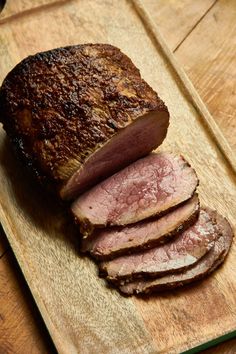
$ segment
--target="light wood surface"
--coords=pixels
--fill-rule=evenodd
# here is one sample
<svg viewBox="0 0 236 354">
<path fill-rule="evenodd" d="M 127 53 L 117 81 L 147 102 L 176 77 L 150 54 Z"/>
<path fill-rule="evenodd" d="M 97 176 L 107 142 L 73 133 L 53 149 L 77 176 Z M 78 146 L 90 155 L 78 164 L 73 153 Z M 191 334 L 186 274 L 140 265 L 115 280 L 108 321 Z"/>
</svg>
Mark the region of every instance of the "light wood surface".
<svg viewBox="0 0 236 354">
<path fill-rule="evenodd" d="M 186 69 L 190 77 L 193 81 L 202 98 L 206 103 L 210 111 L 216 118 L 217 122 L 231 145 L 234 151 L 236 151 L 236 140 L 235 136 L 236 126 L 235 114 L 236 108 L 236 93 L 235 89 L 236 73 L 236 65 L 235 61 L 236 55 L 236 5 L 235 1 L 223 0 L 218 2 L 211 10 L 206 18 L 202 20 L 195 32 L 191 34 L 181 48 L 177 50 L 176 55 Z M 200 35 L 204 32 L 204 36 Z M 211 54 L 209 59 L 209 52 Z"/>
<path fill-rule="evenodd" d="M 38 10 L 45 10 L 50 6 L 56 5 L 67 0 L 7 0 L 4 8 L 3 11 L 0 16 L 0 23 L 3 23 L 7 21 L 18 17 L 24 15 L 28 15 L 33 12 L 31 11 Z"/>
<path fill-rule="evenodd" d="M 207 14 L 190 33 L 179 48 L 175 51 L 175 55 L 178 60 L 194 84 L 198 92 L 234 150 L 236 152 L 236 140 L 235 136 L 236 126 L 235 114 L 236 108 L 236 95 L 235 91 L 236 69 L 236 4 L 234 0 L 222 0 L 215 2 L 214 6 L 209 7 Z M 145 0 L 145 5 L 152 15 L 156 22 L 160 26 L 164 36 L 168 44 L 173 34 L 168 26 L 167 30 L 162 24 L 163 18 L 159 10 L 158 5 L 159 1 Z M 188 17 L 188 7 L 177 18 L 178 24 Z M 208 1 L 196 1 L 194 6 L 206 5 Z M 173 24 L 176 22 L 172 16 Z M 175 12 L 177 15 L 176 5 Z M 173 3 L 167 1 L 168 4 Z M 177 47 L 172 46 L 173 49 Z"/>
<path fill-rule="evenodd" d="M 11 21 L 11 26 L 2 25 L 1 29 L 4 28 L 4 34 L 1 30 L 0 36 L 1 49 L 7 47 L 7 51 L 4 51 L 3 59 L 5 64 L 1 69 L 0 74 L 2 79 L 8 70 L 9 71 L 12 66 L 25 55 L 27 55 L 32 49 L 32 52 L 39 50 L 41 50 L 39 40 L 40 42 L 40 34 L 45 34 L 44 39 L 45 37 L 47 41 L 50 34 L 52 37 L 52 29 L 47 33 L 48 28 L 49 24 L 45 25 L 42 31 L 36 35 L 36 43 L 34 43 L 35 35 L 36 34 L 28 33 L 25 39 L 23 33 L 25 33 L 23 30 L 26 30 L 27 26 L 26 24 L 27 20 L 33 23 L 30 28 L 32 32 L 36 27 L 40 29 L 40 25 L 44 24 L 44 15 L 37 22 L 35 18 L 39 16 L 39 13 L 35 12 L 30 14 L 30 18 L 27 14 L 14 20 L 15 22 Z M 62 34 L 59 29 L 58 35 L 55 35 L 57 43 L 53 44 L 53 38 L 49 42 L 49 47 L 54 47 L 58 45 L 58 41 L 63 40 L 63 45 L 71 41 L 74 43 L 80 40 L 79 33 L 75 33 L 76 25 L 81 24 L 82 15 L 83 19 L 82 23 L 86 23 L 86 26 L 83 24 L 87 32 L 86 36 L 90 38 L 94 38 L 94 37 L 98 38 L 98 34 L 94 34 L 95 28 L 92 28 L 93 20 L 89 20 L 88 18 L 87 12 L 83 12 L 83 15 L 81 14 L 81 17 L 77 15 L 71 15 L 74 14 L 73 9 L 74 4 L 69 4 L 69 8 L 68 6 L 70 16 L 70 20 L 68 20 L 68 16 L 66 16 L 65 21 L 66 25 L 69 25 L 68 34 L 67 32 Z M 140 26 L 133 26 L 127 23 L 127 21 L 118 22 L 116 21 L 112 21 L 115 22 L 111 24 L 111 21 L 108 20 L 110 16 L 106 14 L 111 10 L 104 11 L 107 16 L 106 23 L 104 19 L 99 21 L 99 28 L 102 32 L 101 37 L 104 38 L 107 34 L 110 36 L 109 41 L 110 41 L 118 30 L 125 31 L 127 26 L 130 39 L 135 35 L 134 33 L 136 30 L 136 44 L 138 48 L 138 44 L 137 37 L 139 36 Z M 223 353 L 222 350 L 225 350 L 225 353 L 230 353 L 232 349 L 235 345 L 235 341 L 231 341 L 227 350 L 227 345 L 219 346 L 218 353 Z M 149 64 L 147 72 L 147 76 L 150 77 L 149 81 L 151 84 L 151 73 L 152 72 Z M 54 19 L 53 23 L 60 18 L 57 11 L 54 15 Z M 136 59 L 136 63 L 142 68 L 146 70 L 146 61 L 142 66 L 142 63 L 138 64 Z M 14 45 L 14 38 L 17 33 L 17 40 L 19 41 L 18 45 Z M 19 309 L 21 309 L 22 313 L 26 313 L 24 306 L 19 305 Z M 118 11 L 113 11 L 113 20 L 118 15 Z M 136 56 L 138 58 L 138 50 L 131 50 L 135 52 L 135 57 L 133 56 L 134 61 Z M 155 310 L 157 308 L 153 304 L 150 308 L 150 303 L 148 307 L 150 313 L 153 305 Z M 112 8 L 110 1 L 106 2 L 106 6 Z M 123 48 L 129 47 L 129 43 L 123 43 Z M 99 10 L 101 10 L 100 6 L 97 10 L 97 18 L 100 18 L 99 14 Z M 144 305 L 144 309 L 139 303 L 137 306 L 141 307 L 144 312 L 147 310 Z M 9 313 L 12 315 L 10 315 L 13 319 L 13 311 L 9 311 L 7 314 L 9 318 Z M 39 343 L 35 340 L 33 345 L 37 348 Z M 46 23 L 48 19 L 52 15 L 47 14 L 45 22 Z M 21 26 L 20 26 L 22 22 L 24 25 L 24 29 L 20 30 Z M 181 112 L 177 112 L 175 119 L 176 119 Z M 32 332 L 31 335 L 37 337 L 36 333 Z M 227 192 L 225 190 L 222 194 L 227 196 Z M 31 316 L 27 313 L 25 318 L 29 318 Z M 65 8 L 63 3 L 63 7 L 61 7 L 61 12 Z M 124 42 L 126 37 L 123 33 L 123 40 Z M 196 337 L 199 332 L 193 333 Z M 9 37 L 11 40 L 10 45 L 8 42 Z M 54 26 L 55 31 L 59 27 Z M 214 349 L 214 353 L 217 353 L 217 349 Z M 177 313 L 177 319 L 180 314 Z M 33 20 L 31 16 L 35 16 Z M 152 322 L 149 326 L 153 326 Z M 71 338 L 72 342 L 73 342 L 74 338 Z M 84 6 L 85 1 L 82 1 Z M 2 36 L 7 33 L 7 36 Z M 218 61 L 222 58 L 217 58 Z M 147 1 L 145 0 L 145 6 Z M 75 17 L 72 20 L 71 17 Z M 143 38 L 143 32 L 141 37 Z M 1 52 L 1 58 L 2 56 L 2 50 Z M 146 315 L 144 314 L 144 320 Z M 155 325 L 153 329 L 155 331 Z M 158 90 L 157 85 L 156 83 L 156 87 Z M 61 38 L 59 40 L 60 34 Z M 2 261 L 5 256 L 3 256 Z M 121 8 L 120 10 L 125 9 Z M 43 14 L 43 11 L 40 13 Z M 210 87 L 207 88 L 210 90 Z M 200 161 L 197 162 L 200 164 Z M 227 265 L 229 261 L 228 259 Z M 85 332 L 87 332 L 87 328 L 86 330 Z M 121 40 L 122 38 L 118 39 Z M 13 167 L 14 169 L 14 162 Z M 59 26 L 59 24 L 56 25 Z M 149 330 L 152 331 L 152 329 Z M 74 34 L 74 39 L 73 37 Z M 38 45 L 38 50 L 37 48 Z M 174 297 L 175 299 L 175 294 Z M 177 297 L 178 299 L 178 294 Z"/>
<path fill-rule="evenodd" d="M 190 0 L 145 0 L 144 2 L 145 6 L 150 13 L 152 17 L 154 22 L 158 25 L 165 40 L 171 50 L 173 51 L 184 41 L 197 25 L 201 20 L 202 18 L 216 2 L 216 0 L 200 0 L 196 1 Z"/>
</svg>

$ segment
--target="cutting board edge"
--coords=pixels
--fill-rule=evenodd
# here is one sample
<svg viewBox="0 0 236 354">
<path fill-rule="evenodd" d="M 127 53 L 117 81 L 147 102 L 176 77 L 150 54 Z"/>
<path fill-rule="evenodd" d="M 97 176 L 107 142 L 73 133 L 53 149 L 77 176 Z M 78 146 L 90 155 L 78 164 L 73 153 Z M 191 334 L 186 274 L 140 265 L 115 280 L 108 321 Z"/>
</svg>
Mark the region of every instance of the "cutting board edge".
<svg viewBox="0 0 236 354">
<path fill-rule="evenodd" d="M 181 354 L 192 354 L 199 353 L 200 351 L 208 349 L 214 347 L 214 346 L 224 342 L 231 339 L 236 338 L 236 327 L 235 330 L 227 332 L 221 336 L 220 337 L 216 337 L 212 339 L 207 342 L 204 342 L 194 347 L 189 349 L 185 348 L 182 349 Z"/>
</svg>

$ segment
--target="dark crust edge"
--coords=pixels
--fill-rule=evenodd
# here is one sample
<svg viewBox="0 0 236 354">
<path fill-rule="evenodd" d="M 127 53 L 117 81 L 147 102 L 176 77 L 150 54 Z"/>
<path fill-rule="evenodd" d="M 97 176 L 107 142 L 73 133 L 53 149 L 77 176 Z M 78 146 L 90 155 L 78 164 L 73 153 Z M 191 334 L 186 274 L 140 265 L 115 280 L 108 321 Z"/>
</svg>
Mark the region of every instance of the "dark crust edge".
<svg viewBox="0 0 236 354">
<path fill-rule="evenodd" d="M 211 274 L 212 272 L 222 264 L 227 254 L 227 252 L 223 251 L 222 252 L 216 260 L 212 267 L 210 269 L 206 269 L 206 271 L 196 276 L 192 279 L 189 279 L 178 282 L 172 282 L 164 284 L 151 286 L 143 291 L 138 291 L 134 290 L 132 293 L 128 293 L 122 292 L 122 288 L 120 287 L 118 288 L 119 292 L 123 295 L 130 296 L 134 295 L 137 296 L 144 297 L 154 293 L 161 292 L 172 289 L 176 289 L 182 287 L 183 287 L 189 284 L 195 283 Z"/>
<path fill-rule="evenodd" d="M 164 244 L 174 237 L 178 235 L 182 232 L 184 231 L 194 224 L 197 219 L 199 215 L 200 209 L 200 203 L 199 198 L 195 209 L 193 213 L 180 225 L 176 228 L 170 232 L 157 239 L 150 240 L 146 243 L 145 244 L 137 245 L 131 247 L 123 248 L 120 250 L 113 251 L 112 253 L 104 255 L 100 255 L 92 252 L 93 251 L 88 251 L 92 257 L 99 261 L 108 261 L 113 259 L 117 257 L 117 256 L 128 255 L 133 254 L 131 253 L 139 252 L 143 250 L 147 250 L 154 247 Z M 185 203 L 188 201 L 184 202 Z"/>
<path fill-rule="evenodd" d="M 139 292 L 134 290 L 132 293 L 126 293 L 121 291 L 123 290 L 119 287 L 118 289 L 121 294 L 125 296 L 131 296 L 133 295 L 141 297 L 145 297 L 151 294 L 161 292 L 172 289 L 176 289 L 191 284 L 193 284 L 204 278 L 208 276 L 218 268 L 225 260 L 230 250 L 233 240 L 234 235 L 232 227 L 228 220 L 224 217 L 215 211 L 207 207 L 204 207 L 203 210 L 207 210 L 212 215 L 214 215 L 216 223 L 218 222 L 220 227 L 218 228 L 219 233 L 219 237 L 227 237 L 230 239 L 227 241 L 225 241 L 225 248 L 219 255 L 215 260 L 211 268 L 207 269 L 203 272 L 192 279 L 187 279 L 183 281 L 178 282 L 174 282 L 158 285 L 154 285 L 143 291 Z M 202 261 L 202 257 L 197 263 L 189 268 L 193 270 L 196 265 Z M 212 248 L 204 257 L 208 257 L 209 252 L 214 251 Z M 225 228 L 222 233 L 222 223 Z M 225 232 L 226 236 L 223 236 Z"/>
<path fill-rule="evenodd" d="M 143 275 L 141 272 L 139 276 L 138 275 L 133 278 L 133 276 L 131 276 L 127 278 L 126 276 L 117 278 L 110 278 L 108 277 L 108 273 L 105 265 L 102 264 L 104 263 L 100 263 L 99 266 L 99 276 L 102 277 L 106 278 L 107 280 L 112 282 L 116 284 L 119 284 L 120 280 L 126 279 L 130 279 L 128 280 L 131 281 L 135 279 L 141 278 Z M 196 188 L 191 197 L 177 205 L 165 211 L 164 213 L 156 214 L 155 217 L 159 216 L 160 217 L 165 215 L 169 212 L 176 209 L 176 208 L 180 206 L 192 198 L 195 193 L 196 190 Z M 180 269 L 176 270 L 176 273 L 183 271 L 187 266 Z M 160 274 L 164 275 L 169 273 L 169 271 L 164 271 Z M 155 274 L 149 273 L 150 278 L 156 277 L 155 276 Z M 154 218 L 153 217 L 153 216 L 149 218 L 146 220 Z M 183 230 L 182 230 L 180 231 L 185 231 Z"/>
<path fill-rule="evenodd" d="M 101 263 L 100 262 L 99 269 L 99 276 L 106 278 L 107 281 L 119 286 L 121 282 L 131 282 L 135 280 L 142 279 L 149 279 L 149 280 L 166 275 L 171 274 L 177 274 L 182 272 L 194 266 L 194 264 L 191 265 L 187 265 L 177 269 L 173 269 L 172 271 L 168 270 L 156 273 L 157 272 L 151 272 L 147 274 L 146 272 L 142 271 L 137 274 L 130 274 L 129 276 L 125 275 L 119 276 L 114 278 L 114 277 L 108 275 L 107 269 L 106 267 L 106 262 L 104 262 L 105 264 Z M 207 210 L 208 214 L 209 213 L 212 220 L 214 226 L 217 222 L 217 216 L 218 216 L 217 212 L 212 210 L 208 208 L 202 208 L 202 210 Z M 194 263 L 196 264 L 206 255 L 204 255 Z M 208 251 L 206 254 L 214 247 L 214 243 L 212 241 L 212 246 Z"/>
</svg>

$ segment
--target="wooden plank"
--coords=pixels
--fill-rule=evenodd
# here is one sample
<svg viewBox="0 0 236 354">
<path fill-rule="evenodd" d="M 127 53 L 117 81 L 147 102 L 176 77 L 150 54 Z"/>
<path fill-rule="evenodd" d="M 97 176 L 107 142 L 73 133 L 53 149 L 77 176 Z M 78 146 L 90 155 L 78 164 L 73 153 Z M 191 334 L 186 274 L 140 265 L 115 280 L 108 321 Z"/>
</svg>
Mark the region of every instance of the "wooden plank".
<svg viewBox="0 0 236 354">
<path fill-rule="evenodd" d="M 161 0 L 145 0 L 145 6 L 151 14 L 154 21 L 159 28 L 170 49 L 173 50 L 178 46 L 191 31 L 201 19 L 208 10 L 215 4 L 216 0 L 200 0 L 196 1 L 192 0 L 171 1 Z"/>
<path fill-rule="evenodd" d="M 141 20 L 150 36 L 159 50 L 161 49 L 163 55 L 167 63 L 171 65 L 175 71 L 176 79 L 181 82 L 185 94 L 191 102 L 199 114 L 202 119 L 202 123 L 206 126 L 219 149 L 222 150 L 223 155 L 230 165 L 234 173 L 236 173 L 236 160 L 235 155 L 221 131 L 211 115 L 210 114 L 193 85 L 184 71 L 178 63 L 175 57 L 167 45 L 158 29 L 149 12 L 144 4 L 142 0 L 133 0 L 134 7 L 139 15 Z"/>
<path fill-rule="evenodd" d="M 236 122 L 235 118 L 236 102 L 235 84 L 236 76 L 236 9 L 234 0 L 223 0 L 218 2 L 209 12 L 175 53 L 178 59 L 188 74 L 202 98 L 232 147 L 236 152 L 236 141 L 235 136 Z"/>
<path fill-rule="evenodd" d="M 38 189 L 36 185 L 26 177 L 13 157 L 2 132 L 1 133 L 1 165 L 0 176 L 2 180 L 7 181 L 5 189 L 0 192 L 2 204 L 1 215 L 4 227 L 15 253 L 58 350 L 63 353 L 72 353 L 86 348 L 88 352 L 128 352 L 143 353 L 183 351 L 236 329 L 235 299 L 234 294 L 236 287 L 234 272 L 236 248 L 234 244 L 226 263 L 216 274 L 209 279 L 192 287 L 146 300 L 123 298 L 113 290 L 106 288 L 103 281 L 98 278 L 94 264 L 89 260 L 77 255 L 75 242 L 69 238 L 68 224 L 63 209 Z M 208 128 L 211 121 L 194 92 L 183 86 L 182 76 L 173 67 L 173 61 L 146 22 L 147 31 L 136 14 L 130 2 L 120 1 L 117 7 L 112 1 L 96 2 L 80 0 L 37 15 L 27 19 L 22 18 L 6 25 L 1 25 L 1 38 L 6 38 L 1 51 L 4 65 L 0 74 L 2 79 L 9 69 L 9 63 L 16 63 L 26 55 L 57 46 L 85 42 L 109 42 L 118 46 L 129 55 L 140 68 L 145 79 L 156 89 L 166 102 L 171 112 L 171 124 L 166 142 L 162 148 L 183 153 L 197 170 L 201 181 L 199 192 L 202 202 L 216 208 L 230 219 L 235 225 L 234 211 L 236 198 L 235 180 L 230 163 L 227 163 L 224 151 L 229 151 L 227 145 L 223 148 L 216 142 L 224 141 L 216 129 L 213 136 L 214 125 Z"/>
<path fill-rule="evenodd" d="M 0 301 L 1 305 L 0 320 L 0 353 L 14 353 L 23 354 L 27 353 L 38 354 L 54 353 L 54 350 L 44 324 L 39 317 L 39 314 L 32 302 L 32 297 L 26 286 L 24 279 L 20 273 L 12 252 L 9 252 L 0 259 Z"/>
<path fill-rule="evenodd" d="M 18 16 L 23 13 L 29 13 L 29 11 L 34 10 L 43 6 L 57 3 L 64 0 L 35 0 L 33 1 L 29 0 L 7 0 L 6 4 L 3 10 L 0 15 L 0 23 L 4 21 L 4 22 L 10 17 Z"/>
<path fill-rule="evenodd" d="M 234 118 L 234 114 L 236 105 L 236 95 L 234 89 L 234 85 L 236 74 L 236 38 L 235 34 L 236 28 L 236 9 L 234 0 L 224 0 L 216 3 L 213 7 L 211 3 L 206 15 L 195 28 L 191 32 L 175 53 L 176 56 L 198 91 L 216 121 L 219 125 L 225 136 L 234 150 L 236 149 L 236 142 L 235 135 L 236 123 Z M 145 6 L 160 29 L 166 40 L 169 47 L 174 51 L 176 47 L 173 43 L 180 43 L 184 37 L 180 38 L 179 31 L 188 26 L 191 17 L 188 12 L 188 5 L 191 12 L 195 6 L 202 6 L 208 3 L 204 1 L 174 2 L 164 2 L 164 4 L 158 1 L 145 0 Z M 163 9 L 160 10 L 159 5 L 163 5 Z M 166 11 L 166 16 L 161 14 Z M 172 24 L 168 23 L 168 19 Z"/>
</svg>

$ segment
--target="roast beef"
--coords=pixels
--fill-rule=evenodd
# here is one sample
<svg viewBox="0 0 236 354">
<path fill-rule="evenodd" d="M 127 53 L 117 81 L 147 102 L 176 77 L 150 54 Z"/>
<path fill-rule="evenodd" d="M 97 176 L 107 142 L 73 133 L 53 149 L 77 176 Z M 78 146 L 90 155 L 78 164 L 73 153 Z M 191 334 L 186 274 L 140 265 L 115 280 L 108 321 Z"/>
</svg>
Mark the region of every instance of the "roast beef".
<svg viewBox="0 0 236 354">
<path fill-rule="evenodd" d="M 214 245 L 210 251 L 193 266 L 185 271 L 177 274 L 172 274 L 161 277 L 154 280 L 137 280 L 133 282 L 120 286 L 120 291 L 126 294 L 136 294 L 143 293 L 147 294 L 156 291 L 160 291 L 172 288 L 175 288 L 202 278 L 217 268 L 224 260 L 230 248 L 232 242 L 233 236 L 232 229 L 227 220 L 218 214 L 216 216 L 216 228 L 219 238 L 216 238 Z"/>
<path fill-rule="evenodd" d="M 152 153 L 144 158 L 140 159 L 114 175 L 97 185 L 77 199 L 72 206 L 72 211 L 81 226 L 81 232 L 86 236 L 92 233 L 95 227 L 126 225 L 138 222 L 147 218 L 163 214 L 180 204 L 191 198 L 198 184 L 198 180 L 195 172 L 182 156 L 177 156 L 170 153 Z"/>
<path fill-rule="evenodd" d="M 107 44 L 86 44 L 56 49 L 36 54 L 25 59 L 14 68 L 7 76 L 0 90 L 0 101 L 1 119 L 7 132 L 20 155 L 41 182 L 57 189 L 61 197 L 65 199 L 71 199 L 94 184 L 148 153 L 161 144 L 166 135 L 169 121 L 169 116 L 166 106 L 148 84 L 141 77 L 139 71 L 128 57 L 115 47 Z"/>
<path fill-rule="evenodd" d="M 106 276 L 108 280 L 119 283 L 122 280 L 129 281 L 144 276 L 153 277 L 182 270 L 194 264 L 200 259 L 213 247 L 215 239 L 218 235 L 215 228 L 216 220 L 216 213 L 209 210 L 202 209 L 198 219 L 195 224 L 180 234 L 173 240 L 164 245 L 134 254 L 120 257 L 110 261 L 101 263 L 100 268 L 101 275 Z"/>
<path fill-rule="evenodd" d="M 83 240 L 81 250 L 85 252 L 89 250 L 91 255 L 98 259 L 105 260 L 111 259 L 119 255 L 131 253 L 135 251 L 152 247 L 165 242 L 193 224 L 197 218 L 199 213 L 199 200 L 196 194 L 194 197 L 173 211 L 160 218 L 153 219 L 142 221 L 141 222 L 123 227 L 114 227 L 102 229 L 98 229 L 89 237 Z"/>
</svg>

